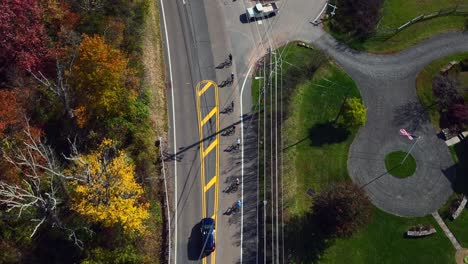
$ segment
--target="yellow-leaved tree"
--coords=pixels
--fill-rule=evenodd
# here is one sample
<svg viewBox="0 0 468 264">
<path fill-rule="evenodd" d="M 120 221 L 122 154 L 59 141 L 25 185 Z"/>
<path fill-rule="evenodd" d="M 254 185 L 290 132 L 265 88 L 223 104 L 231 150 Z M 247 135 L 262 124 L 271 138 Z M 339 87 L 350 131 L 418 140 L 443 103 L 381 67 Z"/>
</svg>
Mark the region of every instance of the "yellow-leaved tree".
<svg viewBox="0 0 468 264">
<path fill-rule="evenodd" d="M 74 175 L 81 175 L 80 177 L 84 181 L 74 181 L 74 190 L 73 209 L 85 216 L 92 221 L 101 223 L 109 227 L 119 223 L 128 233 L 136 232 L 141 233 L 145 231 L 144 220 L 149 217 L 148 204 L 140 202 L 143 193 L 143 189 L 135 180 L 135 168 L 130 159 L 124 151 L 115 149 L 113 141 L 109 139 L 104 139 L 97 150 L 87 155 L 80 156 L 74 160 L 74 164 L 68 172 Z"/>
</svg>

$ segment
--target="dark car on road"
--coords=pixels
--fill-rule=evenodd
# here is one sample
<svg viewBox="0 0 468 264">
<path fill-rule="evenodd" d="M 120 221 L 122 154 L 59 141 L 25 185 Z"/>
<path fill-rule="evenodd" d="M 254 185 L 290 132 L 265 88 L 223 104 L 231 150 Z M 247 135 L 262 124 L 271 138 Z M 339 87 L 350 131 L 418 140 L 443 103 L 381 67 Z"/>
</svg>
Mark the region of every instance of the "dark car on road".
<svg viewBox="0 0 468 264">
<path fill-rule="evenodd" d="M 203 254 L 208 255 L 215 250 L 215 223 L 214 219 L 210 218 L 205 218 L 201 220 L 201 232 L 202 238 Z"/>
</svg>

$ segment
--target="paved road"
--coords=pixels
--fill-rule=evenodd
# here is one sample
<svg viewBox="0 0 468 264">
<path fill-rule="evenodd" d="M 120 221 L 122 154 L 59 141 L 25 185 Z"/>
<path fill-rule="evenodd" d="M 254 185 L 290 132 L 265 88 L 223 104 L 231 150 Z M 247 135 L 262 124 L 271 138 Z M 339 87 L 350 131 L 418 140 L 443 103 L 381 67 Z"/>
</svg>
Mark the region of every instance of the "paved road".
<svg viewBox="0 0 468 264">
<path fill-rule="evenodd" d="M 331 55 L 351 76 L 356 81 L 368 111 L 366 125 L 359 131 L 349 151 L 348 168 L 351 177 L 355 183 L 364 186 L 372 202 L 378 207 L 393 214 L 410 217 L 428 215 L 443 205 L 452 192 L 451 182 L 454 177 L 453 162 L 448 149 L 443 141 L 436 138 L 436 133 L 418 99 L 415 89 L 416 76 L 421 69 L 432 61 L 450 54 L 468 50 L 468 34 L 458 33 L 449 33 L 434 37 L 402 52 L 391 55 L 375 55 L 353 51 L 340 44 L 325 33 L 312 42 Z M 403 179 L 396 178 L 386 173 L 384 158 L 387 153 L 396 150 L 408 150 L 413 142 L 397 134 L 400 128 L 404 128 L 421 137 L 412 152 L 417 162 L 417 169 L 413 176 Z"/>
<path fill-rule="evenodd" d="M 179 263 L 187 263 L 191 261 L 198 261 L 200 255 L 199 230 L 198 224 L 202 217 L 202 205 L 201 200 L 202 188 L 200 178 L 200 159 L 198 145 L 200 138 L 198 131 L 198 126 L 195 90 L 194 88 L 198 82 L 204 79 L 213 79 L 214 75 L 211 67 L 212 55 L 210 49 L 202 43 L 209 43 L 209 37 L 206 31 L 206 22 L 203 6 L 196 1 L 192 1 L 194 8 L 189 8 L 180 1 L 162 1 L 166 25 L 162 22 L 167 29 L 167 37 L 164 42 L 171 52 L 170 56 L 166 48 L 166 61 L 168 77 L 169 120 L 170 128 L 170 153 L 177 153 L 170 167 L 170 175 L 174 175 L 174 201 L 176 211 L 173 217 L 173 248 L 170 259 Z M 213 168 L 213 164 L 207 166 L 208 170 Z"/>
<path fill-rule="evenodd" d="M 193 250 L 193 239 L 196 234 L 197 224 L 202 216 L 201 193 L 203 188 L 200 179 L 200 159 L 197 144 L 200 138 L 197 132 L 197 120 L 194 87 L 199 81 L 207 79 L 220 82 L 228 77 L 231 71 L 235 73 L 236 79 L 232 87 L 221 89 L 219 96 L 221 109 L 233 100 L 235 104 L 235 112 L 228 116 L 222 116 L 220 120 L 221 128 L 237 123 L 240 115 L 239 104 L 241 83 L 247 75 L 248 68 L 261 56 L 265 53 L 268 47 L 297 31 L 308 21 L 309 16 L 318 14 L 323 1 L 284 1 L 282 15 L 275 18 L 255 23 L 245 23 L 244 15 L 246 6 L 253 5 L 250 1 L 229 1 L 187 0 L 171 1 L 163 0 L 168 40 L 165 44 L 172 51 L 170 58 L 167 51 L 166 61 L 172 63 L 167 72 L 172 72 L 169 94 L 170 134 L 171 150 L 180 161 L 174 162 L 170 168 L 175 180 L 175 196 L 177 209 L 174 230 L 176 235 L 172 258 L 179 263 L 184 263 L 197 260 Z M 240 230 L 240 215 L 230 216 L 222 216 L 223 211 L 242 196 L 239 194 L 220 194 L 217 232 L 218 236 L 216 258 L 224 263 L 234 263 L 240 260 L 240 245 L 244 247 L 243 262 L 250 263 L 258 257 L 257 228 L 257 177 L 255 168 L 256 146 L 252 123 L 246 123 L 243 140 L 246 163 L 244 174 L 244 229 Z M 242 174 L 239 165 L 241 161 L 239 153 L 221 153 L 220 176 L 219 181 L 221 190 Z M 244 83 L 247 88 L 243 95 L 244 114 L 250 115 L 252 107 L 249 79 Z M 228 52 L 234 55 L 234 62 L 231 68 L 218 70 L 214 67 L 226 59 Z M 221 150 L 234 142 L 240 135 L 238 130 L 235 135 L 221 139 Z M 214 97 L 204 99 L 201 111 L 213 106 Z M 214 204 L 214 195 L 207 194 L 207 204 Z M 205 164 L 207 170 L 212 170 L 215 165 L 212 160 Z M 289 25 L 295 25 L 295 31 L 290 30 Z M 213 206 L 207 206 L 207 211 L 214 210 Z"/>
</svg>

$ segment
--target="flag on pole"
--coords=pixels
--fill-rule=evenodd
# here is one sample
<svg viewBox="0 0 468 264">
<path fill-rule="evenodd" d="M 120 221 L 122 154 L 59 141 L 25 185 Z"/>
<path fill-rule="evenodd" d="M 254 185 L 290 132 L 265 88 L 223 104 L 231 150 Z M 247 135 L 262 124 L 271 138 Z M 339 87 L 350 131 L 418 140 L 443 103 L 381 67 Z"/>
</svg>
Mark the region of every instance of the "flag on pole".
<svg viewBox="0 0 468 264">
<path fill-rule="evenodd" d="M 408 133 L 405 129 L 404 130 L 403 128 L 399 130 L 400 134 L 401 135 L 405 136 L 409 139 L 412 140 L 414 139 L 412 135 Z"/>
</svg>

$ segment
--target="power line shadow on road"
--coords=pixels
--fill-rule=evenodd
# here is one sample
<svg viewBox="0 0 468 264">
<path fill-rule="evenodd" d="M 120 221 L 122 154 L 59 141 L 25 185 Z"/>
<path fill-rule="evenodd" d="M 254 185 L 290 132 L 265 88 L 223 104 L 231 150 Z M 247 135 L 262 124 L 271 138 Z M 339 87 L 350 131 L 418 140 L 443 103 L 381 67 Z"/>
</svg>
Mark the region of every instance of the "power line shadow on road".
<svg viewBox="0 0 468 264">
<path fill-rule="evenodd" d="M 201 142 L 212 141 L 217 134 L 222 134 L 227 131 L 231 130 L 233 125 L 234 126 L 239 125 L 241 121 L 237 121 L 219 130 L 218 133 L 214 133 L 210 135 L 207 136 L 201 140 L 187 146 L 179 147 L 179 149 L 176 154 L 167 152 L 166 155 L 165 160 L 169 161 L 173 160 L 172 161 L 176 160 L 180 161 L 178 157 L 182 155 L 182 159 L 183 157 L 183 153 L 195 147 L 196 148 L 198 149 Z M 244 121 L 247 121 L 255 117 L 256 114 L 252 113 L 247 113 L 249 114 L 244 114 L 244 116 L 242 117 Z"/>
</svg>

